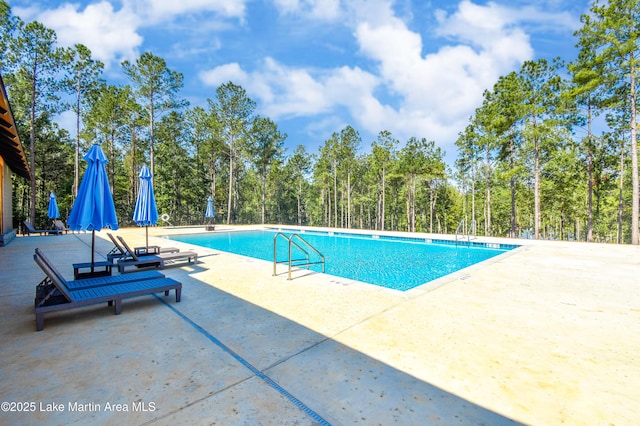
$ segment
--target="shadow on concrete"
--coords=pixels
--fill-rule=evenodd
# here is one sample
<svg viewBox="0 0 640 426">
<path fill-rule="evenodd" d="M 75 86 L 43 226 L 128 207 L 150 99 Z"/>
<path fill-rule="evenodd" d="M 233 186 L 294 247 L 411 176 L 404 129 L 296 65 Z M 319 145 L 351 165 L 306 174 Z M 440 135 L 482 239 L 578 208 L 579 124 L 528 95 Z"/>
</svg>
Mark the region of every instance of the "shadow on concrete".
<svg viewBox="0 0 640 426">
<path fill-rule="evenodd" d="M 33 237 L 19 238 L 0 251 L 0 291 L 5 296 L 0 301 L 0 329 L 3 343 L 0 349 L 0 395 L 14 410 L 0 412 L 1 424 L 63 424 L 88 421 L 101 423 L 216 424 L 479 424 L 493 425 L 518 424 L 512 420 L 412 376 L 277 314 L 191 277 L 188 268 L 176 268 L 169 275 L 183 282 L 182 302 L 177 304 L 172 296 L 143 297 L 124 301 L 122 314 L 115 317 L 107 306 L 93 306 L 47 315 L 43 332 L 34 332 L 33 298 L 35 287 L 43 275 L 32 259 L 34 247 L 42 247 L 58 265 L 68 265 L 62 272 L 68 278 L 71 263 L 85 255 L 86 247 L 75 235 L 37 240 Z M 109 248 L 103 240 L 96 249 L 106 254 Z M 118 403 L 128 411 L 116 411 Z"/>
</svg>

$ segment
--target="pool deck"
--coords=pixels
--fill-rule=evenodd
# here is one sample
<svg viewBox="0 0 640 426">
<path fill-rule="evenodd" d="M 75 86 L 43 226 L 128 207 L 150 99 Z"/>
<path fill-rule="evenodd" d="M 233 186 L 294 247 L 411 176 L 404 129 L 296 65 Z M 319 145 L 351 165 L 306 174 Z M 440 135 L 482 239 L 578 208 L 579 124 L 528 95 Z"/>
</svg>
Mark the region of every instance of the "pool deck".
<svg viewBox="0 0 640 426">
<path fill-rule="evenodd" d="M 46 314 L 44 331 L 36 332 L 33 305 L 35 286 L 44 276 L 31 257 L 39 246 L 68 279 L 73 276 L 71 263 L 90 260 L 91 233 L 20 237 L 0 249 L 0 424 L 184 424 L 347 425 L 431 424 L 634 425 L 640 417 L 640 246 L 569 242 L 487 239 L 483 241 L 523 244 L 520 248 L 405 293 L 321 274 L 297 270 L 289 282 L 283 265 L 274 278 L 271 263 L 197 247 L 199 264 L 168 267 L 163 273 L 183 283 L 182 302 L 161 295 L 125 300 L 119 317 L 106 304 Z M 203 227 L 185 228 L 149 228 L 150 243 L 193 250 L 195 246 L 159 238 L 167 234 L 205 232 Z M 133 245 L 144 245 L 144 229 L 130 228 L 115 231 Z M 96 233 L 97 259 L 102 260 L 112 246 L 104 231 Z M 246 229 L 218 225 L 217 230 Z"/>
</svg>

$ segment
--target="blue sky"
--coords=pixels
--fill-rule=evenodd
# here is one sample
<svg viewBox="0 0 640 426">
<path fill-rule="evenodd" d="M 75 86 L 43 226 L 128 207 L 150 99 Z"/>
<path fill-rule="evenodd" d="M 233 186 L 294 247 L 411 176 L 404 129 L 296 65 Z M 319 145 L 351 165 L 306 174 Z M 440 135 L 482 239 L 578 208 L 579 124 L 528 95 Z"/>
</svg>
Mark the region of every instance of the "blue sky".
<svg viewBox="0 0 640 426">
<path fill-rule="evenodd" d="M 13 13 L 26 21 L 37 20 L 56 31 L 60 45 L 85 44 L 105 66 L 105 77 L 111 84 L 127 84 L 119 63 L 126 59 L 134 61 L 146 50 L 165 59 L 169 68 L 184 74 L 186 84 L 181 94 L 193 105 L 206 106 L 207 98 L 215 99 L 215 88 L 228 81 L 241 85 L 257 104 L 257 113 L 272 118 L 288 136 L 286 143 L 289 155 L 299 143 L 313 153 L 334 133 L 351 124 L 360 134 L 363 142 L 361 148 L 366 153 L 380 130 L 389 130 L 402 144 L 412 136 L 432 140 L 447 152 L 447 162 L 452 163 L 456 156 L 455 140 L 481 102 L 483 90 L 491 88 L 500 76 L 519 69 L 525 60 L 560 56 L 569 62 L 576 57 L 574 31 L 580 27 L 579 16 L 589 10 L 590 0 L 457 0 L 377 0 L 77 0 L 70 2 L 55 0 L 8 0 Z M 63 126 L 73 129 L 71 116 L 61 118 Z"/>
</svg>

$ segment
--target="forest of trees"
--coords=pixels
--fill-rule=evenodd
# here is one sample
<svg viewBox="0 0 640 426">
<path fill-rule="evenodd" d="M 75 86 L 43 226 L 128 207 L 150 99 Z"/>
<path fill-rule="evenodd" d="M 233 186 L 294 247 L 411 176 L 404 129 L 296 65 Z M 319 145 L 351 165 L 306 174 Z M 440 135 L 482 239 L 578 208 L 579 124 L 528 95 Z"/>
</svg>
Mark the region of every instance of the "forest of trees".
<svg viewBox="0 0 640 426">
<path fill-rule="evenodd" d="M 214 198 L 218 223 L 241 224 L 270 223 L 444 233 L 454 233 L 462 220 L 479 235 L 600 241 L 638 244 L 640 196 L 639 192 L 636 93 L 639 63 L 640 3 L 636 0 L 595 1 L 576 34 L 576 60 L 542 59 L 525 62 L 520 69 L 503 76 L 485 92 L 483 101 L 457 139 L 458 155 L 455 165 L 447 166 L 444 151 L 422 134 L 402 142 L 383 129 L 374 141 L 363 141 L 358 131 L 350 125 L 330 135 L 315 153 L 300 145 L 290 154 L 285 148 L 286 136 L 272 119 L 255 114 L 257 106 L 242 87 L 231 82 L 220 85 L 204 107 L 190 105 L 180 96 L 184 75 L 170 69 L 165 60 L 147 51 L 134 62 L 125 61 L 120 65 L 130 84 L 117 86 L 103 80 L 103 66 L 85 46 L 59 47 L 55 32 L 38 22 L 22 22 L 4 0 L 0 0 L 0 68 L 32 172 L 32 180 L 14 179 L 14 218 L 17 226 L 25 219 L 44 227 L 50 190 L 56 192 L 63 219 L 68 215 L 86 163 L 81 159 L 92 143 L 100 143 L 109 160 L 107 167 L 120 226 L 132 224 L 140 167 L 147 163 L 152 170 L 159 214 L 169 214 L 172 225 L 203 224 L 207 197 Z M 64 111 L 73 111 L 77 125 L 71 133 L 54 121 Z"/>
</svg>

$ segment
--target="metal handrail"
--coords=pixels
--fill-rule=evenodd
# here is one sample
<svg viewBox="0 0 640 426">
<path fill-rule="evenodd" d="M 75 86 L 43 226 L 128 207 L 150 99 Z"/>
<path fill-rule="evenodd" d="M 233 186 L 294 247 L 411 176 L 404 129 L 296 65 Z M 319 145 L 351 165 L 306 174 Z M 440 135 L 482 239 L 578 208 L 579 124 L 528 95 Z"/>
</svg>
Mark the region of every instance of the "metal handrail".
<svg viewBox="0 0 640 426">
<path fill-rule="evenodd" d="M 463 218 L 459 223 L 459 224 L 456 229 L 455 237 L 455 241 L 457 244 L 458 240 L 458 236 L 461 230 L 461 227 L 464 227 L 465 223 L 465 221 Z"/>
<path fill-rule="evenodd" d="M 299 235 L 294 233 L 287 237 L 283 232 L 278 232 L 274 237 L 274 250 L 273 273 L 274 277 L 276 274 L 276 269 L 277 263 L 283 263 L 287 262 L 288 266 L 288 280 L 291 280 L 291 272 L 292 266 L 307 266 L 315 264 L 322 264 L 322 272 L 325 273 L 325 257 L 313 246 Z M 288 244 L 288 259 L 285 261 L 277 262 L 277 241 L 278 237 L 284 238 Z M 321 261 L 315 262 L 310 262 L 310 253 L 294 240 L 296 237 L 300 242 L 313 251 L 321 258 Z M 305 254 L 305 258 L 295 259 L 292 258 L 292 246 L 297 247 L 301 252 Z M 307 263 L 299 263 L 293 264 L 293 262 L 303 261 L 304 259 Z"/>
<path fill-rule="evenodd" d="M 469 244 L 470 242 L 472 234 L 474 239 L 476 238 L 476 220 L 471 220 L 469 228 L 465 231 L 464 226 L 465 228 L 466 223 L 465 219 L 462 219 L 456 229 L 455 239 L 456 245 L 458 241 L 458 235 L 464 236 L 466 233 L 467 241 Z"/>
</svg>

